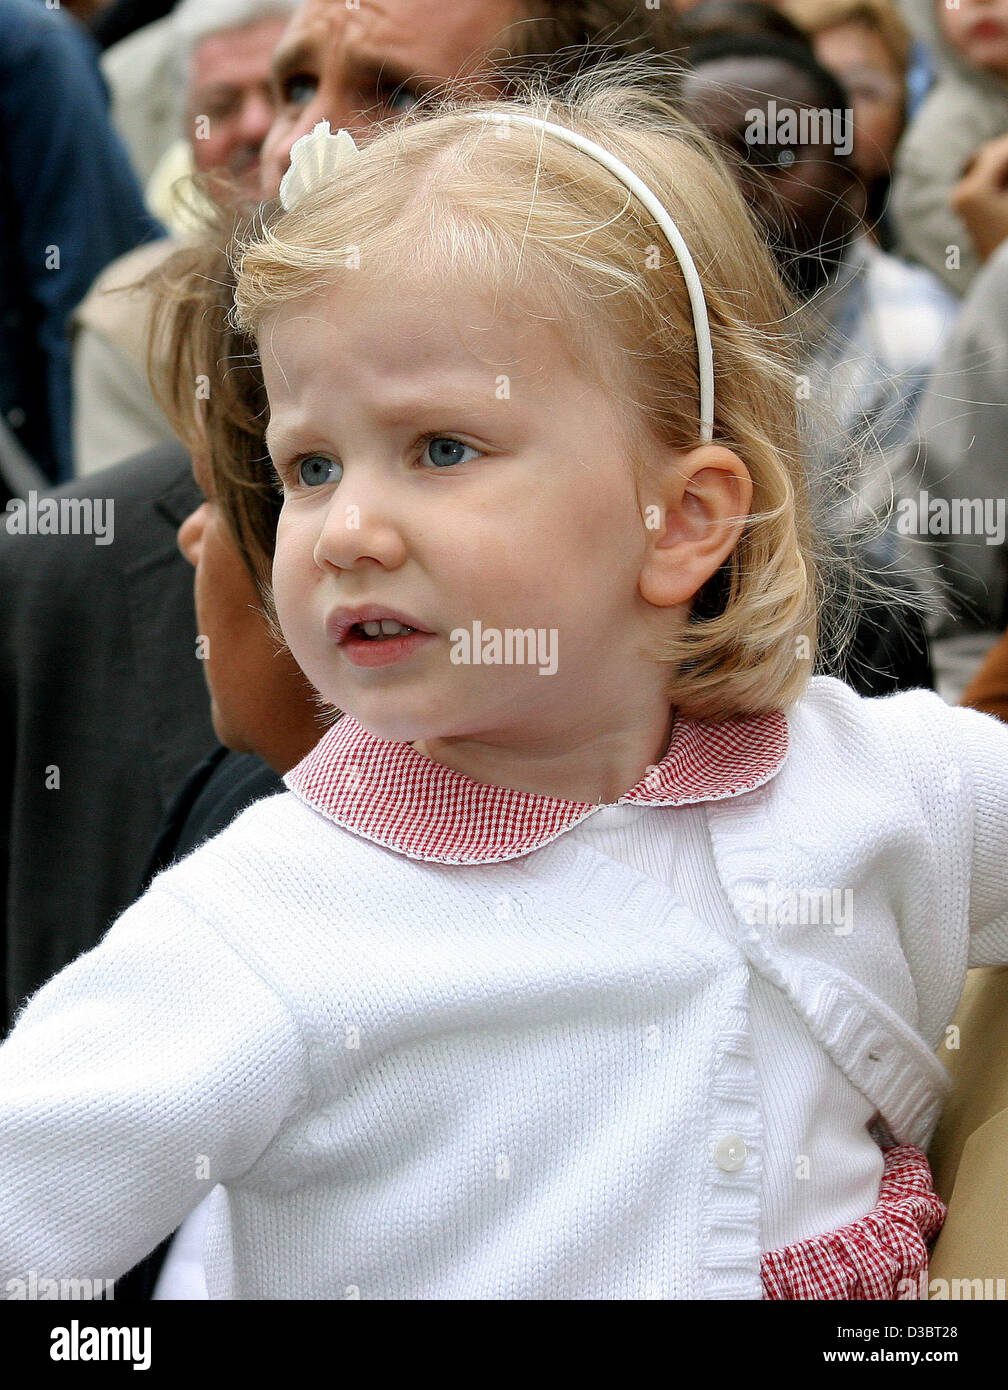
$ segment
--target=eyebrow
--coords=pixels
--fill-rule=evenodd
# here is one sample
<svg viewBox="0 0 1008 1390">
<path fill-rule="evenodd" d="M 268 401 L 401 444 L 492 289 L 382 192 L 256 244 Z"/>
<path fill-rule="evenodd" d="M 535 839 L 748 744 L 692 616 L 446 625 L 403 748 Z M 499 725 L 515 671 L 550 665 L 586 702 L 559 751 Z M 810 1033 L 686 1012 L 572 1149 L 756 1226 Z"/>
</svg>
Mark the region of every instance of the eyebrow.
<svg viewBox="0 0 1008 1390">
<path fill-rule="evenodd" d="M 397 88 L 409 84 L 420 94 L 437 86 L 443 79 L 424 77 L 416 72 L 387 59 L 361 57 L 351 59 L 350 64 L 355 80 L 362 85 L 373 85 L 376 90 L 381 87 Z M 278 46 L 271 63 L 271 79 L 278 88 L 289 77 L 305 69 L 311 69 L 318 77 L 319 59 L 319 41 L 307 35 Z"/>
<path fill-rule="evenodd" d="M 401 67 L 390 61 L 363 57 L 352 61 L 352 67 L 356 76 L 368 84 L 372 83 L 377 88 L 383 86 L 397 88 L 404 85 L 409 85 L 420 88 L 434 84 L 432 79 L 423 77 L 414 70 Z"/>
<path fill-rule="evenodd" d="M 483 391 L 467 390 L 463 387 L 456 394 L 432 401 L 430 392 L 418 391 L 416 395 L 384 405 L 375 402 L 370 410 L 382 427 L 396 428 L 425 413 L 441 416 L 480 414 L 495 400 Z M 287 453 L 301 437 L 315 432 L 295 421 L 288 428 L 267 426 L 264 437 L 267 449 L 272 460 L 275 448 Z M 451 430 L 451 424 L 446 419 L 446 428 Z M 272 429 L 272 446 L 270 437 Z"/>
<path fill-rule="evenodd" d="M 347 63 L 349 79 L 360 92 L 373 92 L 378 100 L 406 88 L 419 98 L 442 85 L 444 79 L 424 75 L 415 69 L 402 66 L 389 59 L 379 59 L 365 55 L 350 55 Z"/>
<path fill-rule="evenodd" d="M 286 78 L 316 63 L 317 53 L 317 43 L 309 37 L 303 37 L 280 46 L 274 53 L 271 64 L 271 79 L 279 87 Z"/>
<path fill-rule="evenodd" d="M 215 81 L 201 90 L 200 94 L 201 100 L 208 101 L 231 96 L 241 91 L 241 87 L 237 84 Z"/>
</svg>

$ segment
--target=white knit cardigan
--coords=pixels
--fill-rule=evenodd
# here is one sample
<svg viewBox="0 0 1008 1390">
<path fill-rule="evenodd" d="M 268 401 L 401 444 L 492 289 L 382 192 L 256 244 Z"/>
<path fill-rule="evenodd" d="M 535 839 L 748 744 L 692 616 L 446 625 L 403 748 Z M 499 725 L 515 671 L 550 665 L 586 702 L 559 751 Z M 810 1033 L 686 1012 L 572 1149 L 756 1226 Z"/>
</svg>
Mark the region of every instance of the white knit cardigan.
<svg viewBox="0 0 1008 1390">
<path fill-rule="evenodd" d="M 967 965 L 1008 961 L 1008 728 L 922 691 L 868 702 L 833 680 L 817 679 L 788 717 L 789 750 L 772 777 L 742 794 L 701 801 L 723 914 L 709 931 L 665 885 L 561 832 L 521 856 L 473 865 L 413 859 L 341 827 L 290 791 L 254 805 L 214 840 L 163 874 L 97 946 L 34 995 L 0 1053 L 0 1279 L 119 1277 L 214 1190 L 205 1259 L 211 1298 L 759 1298 L 762 1088 L 794 1086 L 788 1071 L 753 1055 L 747 1003 L 754 974 L 778 988 L 823 1049 L 901 1142 L 927 1143 L 946 1084 L 934 1050 L 957 1004 Z M 797 900 L 802 889 L 852 890 L 849 932 L 752 910 L 759 902 Z"/>
</svg>

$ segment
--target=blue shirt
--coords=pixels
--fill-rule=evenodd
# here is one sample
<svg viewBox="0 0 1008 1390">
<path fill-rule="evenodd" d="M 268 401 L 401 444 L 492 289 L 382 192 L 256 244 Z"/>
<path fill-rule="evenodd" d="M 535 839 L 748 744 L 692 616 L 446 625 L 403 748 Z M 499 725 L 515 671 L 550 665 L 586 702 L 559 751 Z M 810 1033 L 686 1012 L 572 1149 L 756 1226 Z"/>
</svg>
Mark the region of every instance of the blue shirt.
<svg viewBox="0 0 1008 1390">
<path fill-rule="evenodd" d="M 97 66 L 97 48 L 82 28 L 59 10 L 49 10 L 36 0 L 0 0 L 0 347 L 0 411 L 36 463 L 57 483 L 73 476 L 68 318 L 104 265 L 161 231 L 145 208 L 142 194 L 124 148 L 108 122 L 106 89 Z"/>
</svg>

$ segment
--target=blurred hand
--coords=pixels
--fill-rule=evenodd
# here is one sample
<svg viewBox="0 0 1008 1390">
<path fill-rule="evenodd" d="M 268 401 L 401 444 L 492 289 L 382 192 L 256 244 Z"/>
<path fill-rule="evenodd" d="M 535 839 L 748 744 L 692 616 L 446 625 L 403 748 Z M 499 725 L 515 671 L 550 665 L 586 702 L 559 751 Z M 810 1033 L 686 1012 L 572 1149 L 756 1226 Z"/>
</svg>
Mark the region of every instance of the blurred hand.
<svg viewBox="0 0 1008 1390">
<path fill-rule="evenodd" d="M 981 146 L 967 166 L 960 181 L 953 187 L 948 202 L 966 224 L 981 260 L 986 261 L 1008 235 L 1008 135 L 1003 135 Z"/>
</svg>

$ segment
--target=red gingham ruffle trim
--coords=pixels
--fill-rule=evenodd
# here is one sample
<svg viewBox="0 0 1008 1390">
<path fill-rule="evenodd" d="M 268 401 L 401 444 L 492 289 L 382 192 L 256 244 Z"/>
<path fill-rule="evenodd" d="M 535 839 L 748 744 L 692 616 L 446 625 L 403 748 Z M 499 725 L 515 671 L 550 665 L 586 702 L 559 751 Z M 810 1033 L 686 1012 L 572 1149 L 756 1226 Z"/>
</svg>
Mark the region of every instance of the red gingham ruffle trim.
<svg viewBox="0 0 1008 1390">
<path fill-rule="evenodd" d="M 843 1227 L 763 1255 L 760 1266 L 765 1300 L 882 1300 L 917 1299 L 927 1282 L 928 1248 L 943 1224 L 947 1208 L 934 1191 L 928 1159 L 922 1150 L 912 1145 L 896 1145 L 884 1151 L 885 1166 L 876 1207 L 864 1217 Z"/>
</svg>

